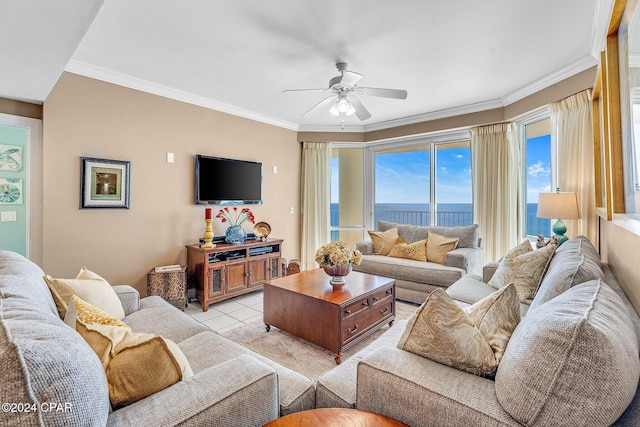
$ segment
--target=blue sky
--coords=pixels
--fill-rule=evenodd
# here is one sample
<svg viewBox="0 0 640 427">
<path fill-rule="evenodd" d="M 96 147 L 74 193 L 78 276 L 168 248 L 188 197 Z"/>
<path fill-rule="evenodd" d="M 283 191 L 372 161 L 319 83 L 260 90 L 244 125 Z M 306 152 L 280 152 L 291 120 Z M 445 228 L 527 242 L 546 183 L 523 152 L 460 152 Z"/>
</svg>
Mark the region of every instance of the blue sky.
<svg viewBox="0 0 640 427">
<path fill-rule="evenodd" d="M 375 158 L 375 187 L 376 203 L 419 203 L 424 204 L 429 202 L 430 162 L 428 150 L 396 153 L 377 154 Z M 439 203 L 472 203 L 471 167 L 470 150 L 465 148 L 438 149 L 436 167 L 437 199 Z M 529 139 L 527 146 L 527 203 L 537 203 L 538 193 L 550 191 L 550 136 Z M 333 158 L 332 163 L 332 203 L 337 203 L 337 178 L 338 158 Z"/>
</svg>

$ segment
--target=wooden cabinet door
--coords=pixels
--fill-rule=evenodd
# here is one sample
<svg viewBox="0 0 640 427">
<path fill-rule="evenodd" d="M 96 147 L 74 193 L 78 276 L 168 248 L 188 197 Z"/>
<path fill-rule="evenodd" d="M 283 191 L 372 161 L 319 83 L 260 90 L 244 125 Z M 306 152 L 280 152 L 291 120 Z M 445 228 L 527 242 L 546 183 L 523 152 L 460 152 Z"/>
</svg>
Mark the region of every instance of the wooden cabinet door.
<svg viewBox="0 0 640 427">
<path fill-rule="evenodd" d="M 262 285 L 265 281 L 269 279 L 269 265 L 267 256 L 262 258 L 256 259 L 248 260 L 249 268 L 248 285 L 249 287 L 258 286 Z"/>
<path fill-rule="evenodd" d="M 247 279 L 248 275 L 247 266 L 247 260 L 243 260 L 238 262 L 230 262 L 226 264 L 227 275 L 226 289 L 227 293 L 231 293 L 243 290 L 247 288 Z"/>
<path fill-rule="evenodd" d="M 204 298 L 207 300 L 223 295 L 225 290 L 225 266 L 213 264 L 208 267 L 207 271 L 205 288 L 206 290 Z"/>
</svg>

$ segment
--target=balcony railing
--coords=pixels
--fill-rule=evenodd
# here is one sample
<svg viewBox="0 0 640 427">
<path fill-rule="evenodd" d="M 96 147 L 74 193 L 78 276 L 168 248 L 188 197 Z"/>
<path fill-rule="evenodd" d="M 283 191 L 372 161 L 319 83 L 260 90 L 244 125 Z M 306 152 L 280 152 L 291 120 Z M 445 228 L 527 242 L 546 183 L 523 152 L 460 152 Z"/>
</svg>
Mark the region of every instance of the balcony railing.
<svg viewBox="0 0 640 427">
<path fill-rule="evenodd" d="M 395 211 L 380 211 L 375 213 L 375 224 L 379 220 L 394 222 L 402 224 L 423 225 L 429 225 L 430 215 L 430 211 L 414 211 L 399 210 Z M 436 223 L 440 226 L 460 226 L 473 224 L 473 212 L 452 212 L 440 211 L 436 213 L 437 219 Z"/>
</svg>

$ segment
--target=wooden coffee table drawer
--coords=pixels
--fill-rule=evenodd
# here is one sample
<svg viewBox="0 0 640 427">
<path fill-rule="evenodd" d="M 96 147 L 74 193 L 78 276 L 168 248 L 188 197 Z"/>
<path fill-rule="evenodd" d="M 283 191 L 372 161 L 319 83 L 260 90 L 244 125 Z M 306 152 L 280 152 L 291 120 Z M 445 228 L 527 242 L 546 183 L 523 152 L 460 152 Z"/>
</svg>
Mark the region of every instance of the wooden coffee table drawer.
<svg viewBox="0 0 640 427">
<path fill-rule="evenodd" d="M 366 309 L 344 319 L 342 325 L 342 338 L 344 345 L 376 326 L 393 316 L 393 299 L 388 298 L 385 300 L 369 306 Z"/>
<path fill-rule="evenodd" d="M 362 311 L 367 309 L 369 306 L 369 301 L 366 297 L 364 300 L 360 300 L 350 304 L 344 307 L 342 316 L 345 318 L 352 316 Z"/>
<path fill-rule="evenodd" d="M 389 287 L 389 288 L 382 290 L 379 291 L 375 293 L 371 296 L 371 302 L 370 302 L 372 305 L 377 303 L 385 299 L 386 298 L 391 296 L 391 297 L 395 298 L 394 291 L 395 287 Z"/>
</svg>

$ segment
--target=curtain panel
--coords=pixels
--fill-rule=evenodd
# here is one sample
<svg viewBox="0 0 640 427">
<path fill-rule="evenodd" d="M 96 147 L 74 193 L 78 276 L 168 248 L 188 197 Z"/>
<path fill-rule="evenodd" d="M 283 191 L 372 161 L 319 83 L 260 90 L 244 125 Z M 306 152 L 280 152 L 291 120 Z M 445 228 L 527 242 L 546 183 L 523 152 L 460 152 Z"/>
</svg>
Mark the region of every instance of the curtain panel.
<svg viewBox="0 0 640 427">
<path fill-rule="evenodd" d="M 301 259 L 301 269 L 306 270 L 318 268 L 315 258 L 315 253 L 318 248 L 330 241 L 330 197 L 331 175 L 331 156 L 332 144 L 323 142 L 304 142 L 302 153 L 301 188 L 302 212 Z"/>
<path fill-rule="evenodd" d="M 472 156 L 473 198 L 474 220 L 479 226 L 480 235 L 483 239 L 486 262 L 495 261 L 499 259 L 510 249 L 518 244 L 518 186 L 519 180 L 518 169 L 519 161 L 515 125 L 508 123 L 492 125 L 479 127 L 472 129 L 471 150 Z"/>
<path fill-rule="evenodd" d="M 593 242 L 597 242 L 597 219 L 595 211 L 595 182 L 591 98 L 591 91 L 587 90 L 550 105 L 552 125 L 557 139 L 557 183 L 561 192 L 576 192 L 579 211 L 581 218 L 577 220 L 563 220 L 567 227 L 567 237 L 583 235 Z"/>
</svg>

